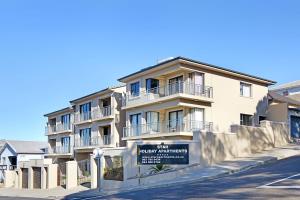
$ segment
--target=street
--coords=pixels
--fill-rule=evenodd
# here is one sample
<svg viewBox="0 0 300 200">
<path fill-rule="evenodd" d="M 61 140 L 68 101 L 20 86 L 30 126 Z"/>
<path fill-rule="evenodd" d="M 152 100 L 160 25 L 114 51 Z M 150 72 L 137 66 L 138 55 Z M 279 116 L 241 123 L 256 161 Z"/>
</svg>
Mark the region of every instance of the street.
<svg viewBox="0 0 300 200">
<path fill-rule="evenodd" d="M 94 196 L 86 198 L 79 198 L 82 199 L 88 200 L 97 199 L 118 199 L 122 200 L 135 199 L 141 199 L 145 200 L 150 199 L 204 199 L 264 199 L 300 199 L 300 156 L 282 160 L 275 163 L 255 168 L 250 170 L 227 176 L 222 178 L 204 182 L 188 183 L 175 186 L 141 190 L 121 193 L 104 197 Z M 78 199 L 75 195 L 71 195 L 68 199 Z"/>
</svg>

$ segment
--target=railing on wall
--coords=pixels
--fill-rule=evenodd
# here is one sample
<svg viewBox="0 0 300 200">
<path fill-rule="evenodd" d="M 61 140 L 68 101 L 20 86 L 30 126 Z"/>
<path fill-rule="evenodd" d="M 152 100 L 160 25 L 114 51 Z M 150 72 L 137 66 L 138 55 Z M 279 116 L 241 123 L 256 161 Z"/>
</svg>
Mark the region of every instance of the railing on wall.
<svg viewBox="0 0 300 200">
<path fill-rule="evenodd" d="M 148 101 L 176 94 L 185 94 L 197 96 L 201 96 L 209 98 L 213 98 L 213 88 L 209 86 L 201 85 L 192 83 L 184 82 L 175 82 L 177 83 L 167 84 L 169 85 L 154 88 L 141 92 L 138 94 L 131 94 L 130 92 L 125 95 L 125 99 L 123 101 L 123 106 L 126 106 L 131 105 L 136 103 Z"/>
<path fill-rule="evenodd" d="M 123 137 L 127 137 L 138 136 L 145 134 L 165 133 L 180 132 L 191 132 L 199 130 L 212 131 L 213 127 L 213 123 L 211 122 L 196 121 L 190 120 L 176 120 L 172 121 L 153 123 L 149 123 L 137 125 L 126 127 L 124 127 L 123 132 Z"/>
<path fill-rule="evenodd" d="M 68 131 L 72 131 L 72 128 L 71 123 L 66 123 L 68 124 L 64 124 L 50 125 L 45 127 L 45 134 L 47 135 L 54 134 L 58 132 Z"/>
</svg>

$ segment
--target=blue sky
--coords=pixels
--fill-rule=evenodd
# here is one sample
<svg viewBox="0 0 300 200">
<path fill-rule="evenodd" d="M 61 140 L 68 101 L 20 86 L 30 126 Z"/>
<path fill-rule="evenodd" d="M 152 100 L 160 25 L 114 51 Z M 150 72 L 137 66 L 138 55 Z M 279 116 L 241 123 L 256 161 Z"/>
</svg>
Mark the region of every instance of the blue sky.
<svg viewBox="0 0 300 200">
<path fill-rule="evenodd" d="M 99 1 L 27 0 L 0 0 L 0 114 L 0 138 L 34 140 L 46 140 L 44 133 L 45 120 L 43 114 L 68 106 L 69 100 L 80 97 L 108 86 L 117 84 L 117 79 L 132 72 L 154 64 L 159 60 L 167 57 L 179 55 L 210 63 L 275 80 L 282 83 L 299 79 L 300 65 L 300 1 L 254 0 L 191 1 L 159 0 L 143 1 L 115 0 Z"/>
</svg>

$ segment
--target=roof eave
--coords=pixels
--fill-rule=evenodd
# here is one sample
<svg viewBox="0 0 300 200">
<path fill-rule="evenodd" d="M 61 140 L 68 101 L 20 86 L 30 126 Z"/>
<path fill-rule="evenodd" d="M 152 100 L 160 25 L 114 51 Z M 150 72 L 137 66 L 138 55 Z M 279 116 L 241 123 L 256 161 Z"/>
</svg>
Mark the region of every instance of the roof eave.
<svg viewBox="0 0 300 200">
<path fill-rule="evenodd" d="M 127 82 L 128 80 L 133 78 L 133 76 L 139 75 L 143 73 L 156 68 L 172 62 L 177 61 L 191 62 L 197 64 L 203 65 L 216 69 L 229 72 L 233 74 L 243 76 L 246 78 L 250 78 L 259 82 L 261 82 L 266 84 L 270 86 L 275 84 L 278 82 L 270 80 L 255 76 L 244 73 L 229 69 L 206 63 L 183 57 L 177 56 L 179 57 L 174 58 L 158 64 L 143 69 L 139 71 L 123 77 L 119 79 L 117 79 L 121 82 Z"/>
</svg>

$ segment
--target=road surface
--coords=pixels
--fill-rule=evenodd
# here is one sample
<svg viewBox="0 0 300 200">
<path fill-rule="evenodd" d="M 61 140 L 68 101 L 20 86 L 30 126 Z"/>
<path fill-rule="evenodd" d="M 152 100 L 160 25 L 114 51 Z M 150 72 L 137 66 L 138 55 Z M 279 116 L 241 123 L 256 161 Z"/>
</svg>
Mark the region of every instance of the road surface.
<svg viewBox="0 0 300 200">
<path fill-rule="evenodd" d="M 94 196 L 79 199 L 86 200 L 102 199 L 127 200 L 153 200 L 164 199 L 171 200 L 178 199 L 178 200 L 187 199 L 247 199 L 300 199 L 300 156 L 299 156 L 279 161 L 275 163 L 262 166 L 246 171 L 231 175 L 218 179 L 202 182 L 180 184 L 175 186 L 164 187 L 135 191 L 125 192 L 104 197 Z M 76 194 L 65 199 L 77 199 Z"/>
</svg>

